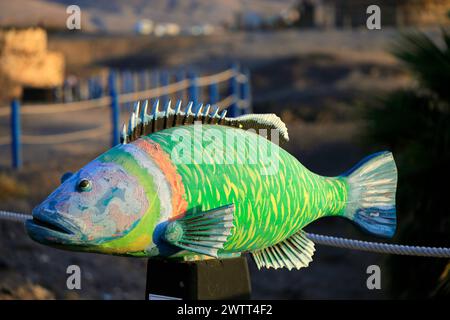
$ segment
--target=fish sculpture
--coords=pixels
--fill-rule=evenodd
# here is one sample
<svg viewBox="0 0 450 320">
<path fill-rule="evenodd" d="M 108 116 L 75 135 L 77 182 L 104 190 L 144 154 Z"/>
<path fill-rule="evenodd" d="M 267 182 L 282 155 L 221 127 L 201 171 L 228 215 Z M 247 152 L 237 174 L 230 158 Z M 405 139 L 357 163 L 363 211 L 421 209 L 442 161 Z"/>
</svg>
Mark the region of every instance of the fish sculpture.
<svg viewBox="0 0 450 320">
<path fill-rule="evenodd" d="M 148 103 L 137 103 L 127 125 L 123 127 L 120 143 L 76 172 L 64 174 L 61 179 L 61 185 L 33 210 L 31 219 L 26 222 L 26 229 L 31 238 L 43 244 L 70 250 L 128 256 L 175 259 L 184 261 L 235 257 L 250 251 L 258 267 L 298 269 L 309 265 L 315 250 L 303 228 L 317 219 L 327 216 L 345 217 L 369 233 L 377 236 L 392 237 L 396 229 L 395 196 L 397 181 L 397 170 L 392 154 L 388 152 L 377 153 L 363 160 L 346 173 L 336 177 L 324 177 L 311 172 L 278 144 L 289 139 L 286 125 L 275 114 L 250 114 L 228 119 L 225 111 L 219 114 L 217 107 L 189 104 L 185 107 L 178 101 L 173 109 L 169 101 L 160 112 L 157 100 L 151 113 L 147 113 Z"/>
</svg>

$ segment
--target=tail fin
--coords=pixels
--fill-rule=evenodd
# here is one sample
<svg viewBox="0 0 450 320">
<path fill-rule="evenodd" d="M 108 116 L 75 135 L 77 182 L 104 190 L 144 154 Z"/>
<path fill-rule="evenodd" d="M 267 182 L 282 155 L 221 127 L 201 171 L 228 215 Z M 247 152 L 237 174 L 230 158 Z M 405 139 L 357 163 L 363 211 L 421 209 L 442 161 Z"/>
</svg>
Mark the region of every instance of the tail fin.
<svg viewBox="0 0 450 320">
<path fill-rule="evenodd" d="M 396 219 L 395 198 L 397 183 L 397 169 L 391 152 L 380 152 L 365 158 L 343 176 L 347 176 L 349 188 L 348 197 L 348 203 L 343 215 L 353 221 L 365 231 L 371 234 L 383 237 L 392 237 L 396 229 Z"/>
</svg>

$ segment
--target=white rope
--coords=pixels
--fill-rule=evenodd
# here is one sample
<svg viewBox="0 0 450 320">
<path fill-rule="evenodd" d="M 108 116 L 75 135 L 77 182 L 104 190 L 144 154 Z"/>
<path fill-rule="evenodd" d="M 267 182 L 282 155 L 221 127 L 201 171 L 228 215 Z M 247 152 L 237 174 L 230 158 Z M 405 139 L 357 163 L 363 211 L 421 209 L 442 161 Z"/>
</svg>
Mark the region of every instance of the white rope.
<svg viewBox="0 0 450 320">
<path fill-rule="evenodd" d="M 235 101 L 236 99 L 235 95 L 229 95 L 220 101 L 213 104 L 219 106 L 219 109 L 222 110 L 227 108 L 232 105 Z"/>
<path fill-rule="evenodd" d="M 80 140 L 95 138 L 107 135 L 110 131 L 109 127 L 106 125 L 101 127 L 73 132 L 59 134 L 45 135 L 22 135 L 22 143 L 27 144 L 59 144 L 77 141 Z"/>
<path fill-rule="evenodd" d="M 224 71 L 217 74 L 196 78 L 195 80 L 187 79 L 181 80 L 181 81 L 158 87 L 136 92 L 121 94 L 117 97 L 120 103 L 126 103 L 133 102 L 139 100 L 145 100 L 177 92 L 188 88 L 194 83 L 199 87 L 206 86 L 215 83 L 219 83 L 231 79 L 235 74 L 235 70 L 229 69 Z M 241 74 L 240 74 L 240 76 L 246 76 Z"/>
<path fill-rule="evenodd" d="M 372 242 L 329 236 L 308 233 L 307 235 L 309 239 L 318 244 L 342 248 L 373 252 L 388 254 L 431 257 L 446 258 L 450 258 L 450 248 L 436 247 L 411 246 L 376 242 Z"/>
<path fill-rule="evenodd" d="M 22 135 L 21 139 L 21 143 L 26 144 L 34 145 L 53 144 L 60 144 L 82 140 L 96 138 L 104 136 L 110 133 L 111 129 L 106 125 L 95 128 L 73 132 L 56 134 L 46 135 Z M 0 146 L 8 145 L 12 142 L 9 137 L 0 137 Z"/>
<path fill-rule="evenodd" d="M 68 112 L 87 110 L 88 109 L 107 106 L 111 103 L 111 99 L 108 95 L 97 99 L 86 100 L 73 102 L 59 103 L 52 104 L 26 105 L 22 106 L 20 110 L 21 114 L 40 114 Z"/>
<path fill-rule="evenodd" d="M 312 233 L 307 233 L 308 238 L 317 244 L 350 249 L 380 253 L 413 256 L 435 257 L 440 258 L 450 258 L 450 248 L 413 246 L 364 241 L 330 236 L 320 235 Z M 25 222 L 26 220 L 31 218 L 31 215 L 0 210 L 0 219 L 18 222 Z"/>
<path fill-rule="evenodd" d="M 149 99 L 176 92 L 183 90 L 189 87 L 190 83 L 189 80 L 186 79 L 181 81 L 164 86 L 154 88 L 142 91 L 128 93 L 119 95 L 118 98 L 119 103 L 126 103 L 133 102 L 139 100 L 144 100 Z"/>
<path fill-rule="evenodd" d="M 219 73 L 196 78 L 194 81 L 190 79 L 186 79 L 163 86 L 135 92 L 119 94 L 118 99 L 120 103 L 125 103 L 153 98 L 163 95 L 167 95 L 173 93 L 186 89 L 195 82 L 197 86 L 201 87 L 210 85 L 214 83 L 219 83 L 230 79 L 234 76 L 236 76 L 238 82 L 243 82 L 248 81 L 247 76 L 232 69 L 228 69 Z M 100 107 L 108 106 L 111 102 L 111 97 L 105 96 L 100 98 L 73 102 L 47 104 L 25 105 L 21 107 L 21 114 L 27 114 L 31 115 L 55 113 L 79 111 Z M 10 108 L 5 106 L 0 108 L 0 116 L 6 116 L 10 114 Z"/>
<path fill-rule="evenodd" d="M 27 214 L 12 212 L 0 210 L 0 219 L 12 221 L 17 222 L 25 222 L 26 220 L 31 218 L 31 215 Z"/>
<path fill-rule="evenodd" d="M 249 80 L 247 76 L 244 74 L 241 73 L 237 75 L 237 81 L 240 83 L 244 83 L 248 81 Z"/>
<path fill-rule="evenodd" d="M 223 82 L 230 79 L 235 75 L 239 77 L 240 75 L 244 76 L 246 75 L 240 74 L 236 74 L 235 70 L 231 69 L 227 69 L 227 70 L 221 72 L 213 75 L 203 76 L 196 79 L 198 87 L 199 86 L 205 86 L 210 85 L 214 83 L 218 83 Z"/>
</svg>

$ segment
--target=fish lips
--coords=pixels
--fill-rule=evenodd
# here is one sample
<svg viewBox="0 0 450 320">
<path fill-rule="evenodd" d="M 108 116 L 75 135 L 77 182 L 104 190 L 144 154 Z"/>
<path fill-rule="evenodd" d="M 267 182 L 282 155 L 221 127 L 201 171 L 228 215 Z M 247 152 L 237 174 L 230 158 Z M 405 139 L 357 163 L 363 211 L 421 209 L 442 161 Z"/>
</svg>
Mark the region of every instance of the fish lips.
<svg viewBox="0 0 450 320">
<path fill-rule="evenodd" d="M 81 245 L 81 238 L 82 236 L 80 230 L 66 219 L 59 213 L 55 211 L 34 209 L 32 213 L 32 219 L 28 219 L 25 223 L 25 225 L 27 232 L 32 239 L 43 244 L 52 245 Z"/>
</svg>

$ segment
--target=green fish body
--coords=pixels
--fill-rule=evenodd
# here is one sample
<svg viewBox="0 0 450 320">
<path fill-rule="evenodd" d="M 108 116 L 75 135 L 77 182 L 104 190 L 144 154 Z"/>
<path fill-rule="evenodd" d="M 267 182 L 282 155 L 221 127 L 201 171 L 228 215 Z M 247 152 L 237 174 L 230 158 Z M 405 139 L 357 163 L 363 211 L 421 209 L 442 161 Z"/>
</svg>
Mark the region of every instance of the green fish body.
<svg viewBox="0 0 450 320">
<path fill-rule="evenodd" d="M 224 245 L 224 251 L 234 252 L 251 251 L 273 245 L 289 237 L 314 220 L 327 215 L 343 215 L 348 192 L 345 177 L 330 178 L 317 175 L 305 168 L 297 159 L 281 148 L 263 137 L 251 132 L 225 126 L 215 127 L 224 138 L 230 130 L 236 141 L 225 150 L 231 152 L 232 164 L 226 164 L 224 160 L 199 163 L 176 164 L 177 171 L 181 176 L 185 187 L 188 210 L 200 207 L 205 211 L 231 204 L 235 204 L 234 225 L 231 235 Z M 265 145 L 263 149 L 272 151 L 272 156 L 277 158 L 278 169 L 272 174 L 266 173 L 268 164 L 259 159 L 255 164 L 249 163 L 248 159 L 251 152 L 258 152 L 252 149 L 256 139 L 257 146 Z M 171 139 L 172 133 L 179 128 L 172 128 L 147 136 L 152 140 L 159 144 L 166 153 L 171 154 L 178 142 Z M 192 144 L 191 154 L 202 154 L 202 159 L 209 155 L 201 153 L 212 143 L 210 141 Z M 194 125 L 182 128 L 186 138 L 194 139 Z M 210 125 L 203 125 L 201 130 L 206 131 L 214 127 Z M 225 154 L 219 156 L 225 159 Z"/>
<path fill-rule="evenodd" d="M 210 257 L 227 258 L 251 251 L 259 267 L 275 267 L 299 268 L 309 265 L 315 247 L 302 230 L 308 224 L 324 216 L 340 216 L 348 218 L 370 233 L 390 238 L 395 230 L 395 194 L 397 174 L 391 152 L 382 152 L 368 157 L 345 174 L 337 177 L 325 177 L 312 173 L 294 157 L 278 145 L 278 139 L 287 140 L 287 128 L 275 115 L 248 115 L 235 118 L 226 118 L 216 112 L 202 111 L 201 107 L 193 114 L 189 106 L 186 112 L 180 111 L 180 105 L 173 111 L 168 104 L 162 113 L 156 105 L 151 115 L 138 105 L 122 135 L 122 143 L 102 155 L 68 179 L 42 204 L 33 211 L 34 219 L 26 225 L 30 235 L 36 241 L 66 249 L 124 255 L 190 260 Z M 42 221 L 55 225 L 53 230 L 44 229 Z"/>
</svg>

